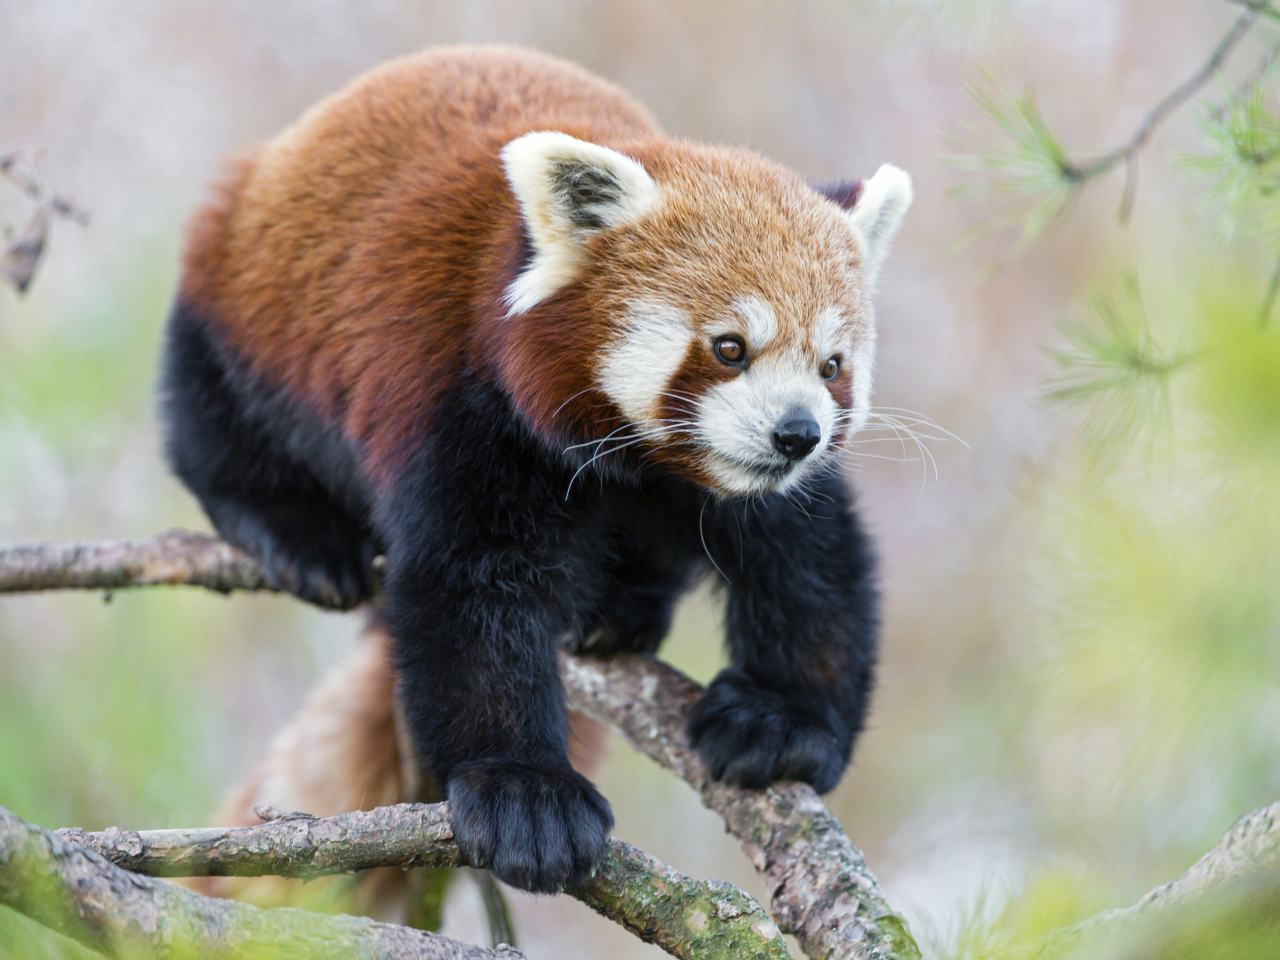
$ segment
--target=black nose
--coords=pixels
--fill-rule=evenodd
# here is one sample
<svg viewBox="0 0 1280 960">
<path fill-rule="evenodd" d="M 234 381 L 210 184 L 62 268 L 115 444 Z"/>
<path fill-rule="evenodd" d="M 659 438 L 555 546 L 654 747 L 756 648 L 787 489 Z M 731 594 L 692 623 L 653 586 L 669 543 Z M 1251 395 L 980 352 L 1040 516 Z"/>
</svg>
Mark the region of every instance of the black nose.
<svg viewBox="0 0 1280 960">
<path fill-rule="evenodd" d="M 773 433 L 773 442 L 776 449 L 789 460 L 794 461 L 800 460 L 809 454 L 821 439 L 821 431 L 816 421 L 807 413 L 790 415 Z"/>
</svg>

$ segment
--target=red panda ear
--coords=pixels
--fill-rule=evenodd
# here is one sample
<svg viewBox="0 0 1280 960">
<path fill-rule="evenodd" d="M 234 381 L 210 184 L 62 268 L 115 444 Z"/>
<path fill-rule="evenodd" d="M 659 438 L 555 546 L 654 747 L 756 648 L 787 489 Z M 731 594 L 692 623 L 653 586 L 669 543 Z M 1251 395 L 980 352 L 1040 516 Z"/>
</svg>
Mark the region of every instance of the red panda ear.
<svg viewBox="0 0 1280 960">
<path fill-rule="evenodd" d="M 810 185 L 815 191 L 846 211 L 850 210 L 855 206 L 861 194 L 865 182 L 860 179 L 853 181 L 840 181 L 832 183 L 822 184 L 811 182 Z"/>
<path fill-rule="evenodd" d="M 850 223 L 863 248 L 863 270 L 868 279 L 873 279 L 888 253 L 890 245 L 913 198 L 912 184 L 909 175 L 895 166 L 883 164 L 874 175 L 863 183 L 847 216 Z"/>
<path fill-rule="evenodd" d="M 585 241 L 590 235 L 638 219 L 654 204 L 658 187 L 639 162 L 619 152 L 557 132 L 545 131 L 526 134 L 508 143 L 500 153 L 509 184 L 517 199 L 535 252 L 531 263 L 511 285 L 505 298 L 511 314 L 523 313 L 577 278 L 585 259 Z"/>
</svg>

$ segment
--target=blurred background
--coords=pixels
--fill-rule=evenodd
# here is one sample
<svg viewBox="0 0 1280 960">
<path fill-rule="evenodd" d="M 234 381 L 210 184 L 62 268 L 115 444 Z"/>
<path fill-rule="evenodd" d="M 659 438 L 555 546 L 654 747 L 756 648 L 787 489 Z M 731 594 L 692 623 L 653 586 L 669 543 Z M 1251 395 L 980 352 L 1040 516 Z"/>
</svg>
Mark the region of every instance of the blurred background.
<svg viewBox="0 0 1280 960">
<path fill-rule="evenodd" d="M 918 197 L 880 281 L 877 402 L 930 438 L 861 444 L 847 466 L 883 558 L 884 658 L 870 726 L 831 805 L 931 954 L 983 955 L 1001 930 L 1063 922 L 1134 898 L 1185 869 L 1242 813 L 1280 798 L 1276 628 L 1280 621 L 1280 337 L 1261 315 L 1278 246 L 1269 147 L 1280 129 L 1268 111 L 1267 54 L 1280 32 L 1264 17 L 1234 50 L 1220 75 L 1159 127 L 1139 157 L 1131 217 L 1119 222 L 1124 166 L 1076 191 L 1064 188 L 1053 150 L 1084 160 L 1126 142 L 1155 103 L 1201 67 L 1242 8 L 1226 0 L 330 0 L 0 0 L 0 155 L 17 150 L 31 176 L 92 214 L 87 227 L 58 216 L 27 296 L 0 286 L 0 542 L 137 536 L 208 523 L 160 458 L 153 389 L 162 324 L 175 286 L 183 225 L 227 156 L 281 129 L 312 103 L 378 62 L 432 44 L 503 41 L 527 44 L 576 61 L 630 89 L 674 135 L 750 146 L 817 180 L 865 176 L 887 160 L 912 172 Z M 160 590 L 0 598 L 0 804 L 46 826 L 149 828 L 207 823 L 221 793 L 244 776 L 323 672 L 351 650 L 362 618 L 318 612 L 286 599 Z M 692 791 L 615 739 L 598 781 L 615 806 L 618 835 L 694 876 L 725 878 L 763 896 L 749 863 Z M 531 958 L 663 956 L 570 899 L 512 895 L 521 945 Z M 722 664 L 718 601 L 705 589 L 686 602 L 664 655 L 705 682 Z M 0 956 L 60 955 L 51 937 L 0 909 Z M 458 884 L 446 909 L 445 933 L 484 942 L 485 924 L 471 886 Z M 31 197 L 0 179 L 0 220 L 20 229 L 36 211 Z M 1243 169 L 1241 139 L 1256 133 L 1261 145 Z"/>
</svg>

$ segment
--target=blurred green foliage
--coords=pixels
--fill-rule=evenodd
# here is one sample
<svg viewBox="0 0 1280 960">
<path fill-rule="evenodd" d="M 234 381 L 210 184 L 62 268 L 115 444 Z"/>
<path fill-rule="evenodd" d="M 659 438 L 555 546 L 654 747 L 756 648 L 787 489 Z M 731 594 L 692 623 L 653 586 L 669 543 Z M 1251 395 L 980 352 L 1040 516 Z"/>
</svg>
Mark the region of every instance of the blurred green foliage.
<svg viewBox="0 0 1280 960">
<path fill-rule="evenodd" d="M 1115 834 L 1131 829 L 1134 847 L 1162 847 L 1172 872 L 1215 843 L 1225 822 L 1280 796 L 1280 689 L 1280 325 L 1271 320 L 1277 278 L 1247 265 L 1280 255 L 1280 137 L 1274 53 L 1269 53 L 1249 79 L 1217 106 L 1203 108 L 1203 152 L 1175 159 L 1183 168 L 1208 179 L 1201 207 L 1218 230 L 1188 234 L 1183 246 L 1195 250 L 1201 268 L 1141 289 L 1133 275 L 1059 324 L 1060 341 L 1049 349 L 1059 371 L 1046 384 L 1041 398 L 1078 422 L 1075 440 L 1057 450 L 1034 486 L 1037 537 L 1030 560 L 1036 587 L 1029 601 L 1030 641 L 1020 653 L 1028 737 L 1043 784 L 1073 783 L 1054 818 L 1066 835 L 1087 836 L 1105 810 Z M 1023 247 L 1042 236 L 1084 184 L 1030 92 L 1015 96 L 995 80 L 971 93 L 987 121 L 960 164 L 977 175 L 981 189 L 1010 192 L 1020 199 L 989 226 L 1018 229 Z M 1247 958 L 1280 956 L 1280 900 L 1273 885 L 1238 887 L 1197 911 L 1034 956 Z M 1019 956 L 1052 930 L 1075 923 L 1124 897 L 1124 881 L 1050 863 L 1036 868 L 998 910 L 982 900 L 942 952 L 964 960 Z M 961 195 L 981 193 L 969 182 Z"/>
<path fill-rule="evenodd" d="M 6 598 L 0 605 L 0 803 L 26 819 L 47 826 L 151 828 L 205 823 L 226 785 L 223 735 L 227 655 L 235 653 L 238 637 L 276 624 L 305 672 L 314 665 L 299 644 L 297 624 L 314 615 L 285 600 L 261 597 L 228 599 L 192 591 L 150 591 Z M 9 505 L 53 500 L 46 517 L 3 516 L 14 536 L 83 538 L 143 534 L 171 526 L 205 526 L 194 505 L 163 477 L 154 430 L 155 377 L 162 327 L 172 290 L 176 253 L 169 248 L 129 263 L 110 299 L 80 305 L 66 318 L 27 310 L 21 323 L 0 323 L 0 516 Z M 0 958 L 85 957 L 93 954 L 0 907 Z M 345 905 L 340 883 L 307 887 L 307 907 L 337 911 Z"/>
<path fill-rule="evenodd" d="M 958 200 L 976 200 L 999 195 L 1013 200 L 1000 214 L 976 224 L 959 238 L 956 248 L 961 249 L 989 235 L 1012 230 L 1019 234 L 1018 249 L 1025 250 L 1035 243 L 1062 216 L 1077 186 L 1067 174 L 1072 165 L 1060 138 L 1043 115 L 1031 88 L 1017 92 L 990 73 L 980 83 L 969 84 L 965 91 L 984 116 L 984 122 L 962 121 L 957 132 L 943 135 L 953 152 L 945 158 L 966 177 L 950 189 Z"/>
</svg>

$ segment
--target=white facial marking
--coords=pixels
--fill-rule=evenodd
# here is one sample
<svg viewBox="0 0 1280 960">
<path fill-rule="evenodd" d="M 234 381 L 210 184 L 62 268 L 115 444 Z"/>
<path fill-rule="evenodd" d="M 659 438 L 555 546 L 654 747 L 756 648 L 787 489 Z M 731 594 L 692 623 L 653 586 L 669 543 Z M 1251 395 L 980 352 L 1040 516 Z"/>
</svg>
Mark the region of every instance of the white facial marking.
<svg viewBox="0 0 1280 960">
<path fill-rule="evenodd" d="M 740 375 L 708 390 L 698 402 L 697 435 L 710 452 L 705 464 L 720 485 L 731 494 L 761 494 L 771 490 L 786 491 L 822 460 L 831 440 L 839 413 L 838 405 L 821 380 L 808 355 L 798 350 L 759 358 Z M 796 410 L 809 413 L 818 423 L 823 438 L 808 456 L 794 464 L 786 460 L 773 446 L 773 434 L 785 417 Z"/>
<path fill-rule="evenodd" d="M 630 421 L 643 426 L 655 426 L 667 433 L 655 420 L 663 390 L 682 364 L 694 334 L 691 319 L 685 312 L 660 301 L 641 301 L 632 305 L 625 318 L 622 340 L 609 350 L 599 375 L 599 386 Z"/>
<path fill-rule="evenodd" d="M 638 219 L 648 211 L 657 199 L 658 187 L 640 163 L 622 153 L 554 131 L 538 131 L 511 140 L 500 153 L 509 184 L 518 201 L 535 252 L 531 263 L 509 287 L 504 298 L 511 315 L 525 312 L 578 278 L 586 259 L 585 242 L 590 235 Z"/>
<path fill-rule="evenodd" d="M 875 337 L 873 332 L 869 332 L 856 343 L 850 360 L 853 383 L 853 397 L 852 408 L 846 421 L 846 432 L 851 435 L 862 428 L 869 417 L 875 352 Z"/>
<path fill-rule="evenodd" d="M 813 343 L 821 360 L 837 355 L 849 347 L 848 319 L 843 309 L 833 306 L 825 309 L 818 315 L 813 334 Z"/>
<path fill-rule="evenodd" d="M 753 351 L 762 350 L 778 333 L 778 322 L 775 311 L 770 304 L 753 295 L 739 297 L 732 305 L 733 309 L 747 323 L 748 345 Z"/>
</svg>

